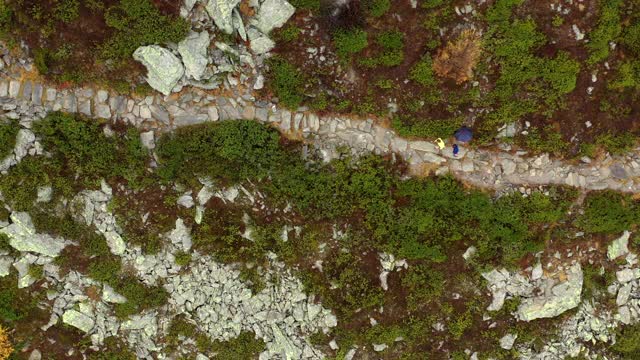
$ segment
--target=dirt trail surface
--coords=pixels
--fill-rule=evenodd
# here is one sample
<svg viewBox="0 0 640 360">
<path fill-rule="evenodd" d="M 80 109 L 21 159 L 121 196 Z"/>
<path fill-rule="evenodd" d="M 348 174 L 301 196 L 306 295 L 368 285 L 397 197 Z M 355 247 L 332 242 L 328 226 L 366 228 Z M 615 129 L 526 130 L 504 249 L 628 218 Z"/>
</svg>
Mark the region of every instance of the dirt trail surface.
<svg viewBox="0 0 640 360">
<path fill-rule="evenodd" d="M 524 151 L 511 150 L 509 146 L 502 146 L 498 149 L 488 150 L 461 146 L 459 154 L 454 158 L 450 141 L 442 150 L 432 141 L 405 139 L 371 119 L 357 119 L 316 114 L 306 111 L 290 111 L 271 103 L 255 99 L 252 95 L 230 96 L 234 91 L 230 89 L 223 95 L 214 95 L 195 88 L 165 97 L 157 95 L 134 99 L 101 90 L 87 88 L 73 89 L 57 89 L 27 76 L 14 74 L 0 76 L 0 97 L 3 103 L 2 109 L 7 117 L 18 118 L 14 110 L 16 106 L 36 107 L 36 112 L 42 114 L 51 111 L 67 111 L 95 118 L 129 122 L 144 131 L 143 137 L 145 141 L 153 143 L 157 133 L 169 131 L 178 127 L 213 121 L 241 119 L 251 119 L 270 124 L 289 137 L 303 140 L 319 149 L 327 161 L 340 155 L 340 148 L 348 147 L 355 154 L 370 151 L 379 154 L 396 153 L 408 162 L 414 175 L 442 174 L 450 173 L 460 180 L 482 188 L 500 189 L 512 186 L 528 186 L 548 184 L 563 184 L 590 190 L 609 189 L 626 192 L 640 192 L 640 158 L 638 148 L 624 156 L 605 155 L 596 160 L 584 158 L 580 161 L 553 159 L 547 154 L 531 155 Z"/>
</svg>

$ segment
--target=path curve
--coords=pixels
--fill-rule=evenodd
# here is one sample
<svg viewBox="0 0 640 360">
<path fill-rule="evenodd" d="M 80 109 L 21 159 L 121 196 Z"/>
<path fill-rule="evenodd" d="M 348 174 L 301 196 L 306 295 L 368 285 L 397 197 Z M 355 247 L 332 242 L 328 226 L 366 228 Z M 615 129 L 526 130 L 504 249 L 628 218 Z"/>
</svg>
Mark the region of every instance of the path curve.
<svg viewBox="0 0 640 360">
<path fill-rule="evenodd" d="M 355 153 L 371 151 L 377 154 L 396 153 L 409 163 L 413 174 L 425 174 L 432 170 L 437 174 L 451 173 L 457 178 L 480 188 L 499 189 L 512 186 L 532 186 L 552 184 L 565 185 L 591 190 L 609 189 L 633 193 L 640 192 L 640 147 L 625 156 L 607 156 L 599 161 L 582 161 L 578 163 L 550 158 L 548 154 L 530 156 L 524 151 L 505 151 L 481 150 L 462 147 L 458 156 L 454 158 L 449 144 L 442 151 L 433 143 L 428 141 L 404 139 L 391 130 L 376 124 L 371 119 L 359 120 L 335 116 L 322 116 L 306 111 L 290 111 L 273 104 L 259 100 L 248 94 L 236 97 L 213 96 L 199 89 L 191 88 L 180 93 L 165 97 L 158 94 L 137 99 L 116 94 L 108 91 L 85 88 L 59 90 L 52 86 L 33 80 L 22 80 L 16 76 L 4 74 L 0 78 L 0 100 L 4 114 L 12 118 L 19 118 L 14 106 L 30 106 L 36 114 L 59 110 L 74 113 L 80 113 L 89 117 L 125 121 L 145 131 L 164 132 L 183 126 L 220 120 L 253 119 L 273 126 L 289 137 L 303 139 L 320 149 L 325 159 L 329 160 L 338 156 L 338 147 L 347 146 Z"/>
</svg>

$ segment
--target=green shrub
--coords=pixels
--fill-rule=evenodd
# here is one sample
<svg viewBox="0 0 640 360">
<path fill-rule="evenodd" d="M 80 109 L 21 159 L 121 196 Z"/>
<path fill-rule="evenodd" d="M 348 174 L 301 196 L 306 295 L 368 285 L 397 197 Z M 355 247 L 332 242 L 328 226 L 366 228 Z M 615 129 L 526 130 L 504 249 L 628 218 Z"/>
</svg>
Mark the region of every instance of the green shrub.
<svg viewBox="0 0 640 360">
<path fill-rule="evenodd" d="M 78 18 L 80 14 L 79 10 L 80 4 L 78 0 L 60 0 L 54 9 L 55 18 L 65 23 L 70 23 L 74 21 Z"/>
<path fill-rule="evenodd" d="M 640 54 L 640 22 L 631 25 L 627 27 L 624 31 L 621 43 L 634 55 L 639 56 Z"/>
<path fill-rule="evenodd" d="M 113 34 L 101 47 L 101 56 L 105 59 L 120 61 L 129 59 L 133 53 L 139 46 L 172 42 L 177 43 L 185 37 L 189 30 L 190 26 L 188 22 L 180 17 L 173 18 L 162 15 L 150 0 L 120 0 L 118 4 L 108 8 L 105 14 L 106 25 L 113 29 Z"/>
<path fill-rule="evenodd" d="M 184 266 L 188 265 L 191 261 L 191 254 L 189 253 L 184 252 L 180 252 L 175 255 L 175 261 L 177 265 Z"/>
<path fill-rule="evenodd" d="M 635 213 L 636 207 L 629 197 L 612 191 L 604 191 L 602 192 L 593 192 L 588 195 L 584 204 L 584 214 L 577 219 L 577 224 L 581 229 L 587 233 L 606 233 L 604 234 L 618 233 L 629 229 L 630 225 L 639 219 Z"/>
<path fill-rule="evenodd" d="M 296 109 L 303 102 L 304 84 L 304 76 L 295 66 L 284 59 L 279 57 L 274 57 L 268 60 L 270 80 L 269 85 L 271 89 L 279 99 L 282 104 L 289 108 Z"/>
<path fill-rule="evenodd" d="M 621 64 L 618 69 L 618 73 L 614 79 L 607 84 L 610 89 L 615 89 L 622 90 L 626 88 L 636 89 L 640 88 L 640 61 L 634 60 L 636 61 L 627 61 Z"/>
<path fill-rule="evenodd" d="M 276 33 L 275 38 L 277 41 L 290 42 L 298 39 L 299 36 L 301 32 L 300 28 L 294 25 L 288 25 Z"/>
<path fill-rule="evenodd" d="M 107 256 L 107 257 L 94 258 L 89 266 L 88 275 L 93 279 L 102 282 L 106 283 L 112 286 L 116 285 L 118 280 L 117 281 L 121 268 L 121 261 L 117 258 Z"/>
<path fill-rule="evenodd" d="M 17 121 L 0 120 L 0 160 L 4 158 L 12 153 L 15 146 L 17 134 L 20 128 Z"/>
<path fill-rule="evenodd" d="M 380 17 L 387 13 L 390 8 L 391 4 L 391 0 L 366 0 L 362 2 L 362 3 L 368 15 L 372 17 Z"/>
<path fill-rule="evenodd" d="M 257 358 L 258 355 L 265 350 L 266 346 L 264 342 L 260 339 L 256 339 L 255 333 L 244 331 L 237 337 L 223 342 L 219 341 L 212 343 L 212 351 L 216 353 L 216 359 L 225 360 L 248 359 L 252 359 Z"/>
<path fill-rule="evenodd" d="M 635 359 L 640 357 L 640 324 L 636 324 L 632 325 L 623 326 L 618 332 L 615 345 L 611 346 L 613 351 L 624 359 Z"/>
<path fill-rule="evenodd" d="M 382 52 L 378 55 L 370 58 L 359 59 L 359 63 L 368 67 L 384 66 L 388 67 L 400 65 L 404 60 L 404 35 L 401 31 L 392 30 L 390 31 L 385 31 L 379 34 L 376 39 L 376 43 L 382 48 Z"/>
<path fill-rule="evenodd" d="M 125 277 L 120 279 L 118 284 L 113 288 L 127 299 L 126 303 L 115 305 L 115 314 L 120 318 L 125 318 L 129 316 L 140 312 L 146 309 L 157 307 L 165 304 L 169 296 L 165 289 L 162 286 L 148 287 L 142 284 L 138 279 L 131 277 Z"/>
<path fill-rule="evenodd" d="M 163 136 L 158 142 L 159 169 L 157 171 L 161 178 L 167 181 L 182 180 L 186 184 L 196 176 L 208 176 L 212 178 L 223 178 L 234 182 L 250 178 L 258 179 L 266 176 L 282 163 L 285 153 L 279 146 L 280 135 L 277 131 L 268 128 L 254 121 L 229 121 L 212 124 L 181 128 L 174 132 Z"/>
<path fill-rule="evenodd" d="M 410 72 L 409 79 L 414 81 L 423 86 L 428 87 L 432 86 L 436 84 L 436 80 L 433 73 L 432 64 L 432 60 L 428 53 L 422 57 L 420 61 L 415 64 L 412 68 Z"/>
<path fill-rule="evenodd" d="M 596 144 L 603 147 L 607 151 L 615 155 L 619 155 L 624 154 L 630 152 L 633 148 L 636 142 L 636 137 L 632 133 L 627 132 L 615 135 L 608 133 L 597 136 L 596 140 Z"/>
<path fill-rule="evenodd" d="M 597 24 L 595 28 L 589 35 L 589 41 L 586 45 L 589 52 L 589 57 L 586 62 L 592 65 L 607 59 L 609 55 L 609 43 L 616 40 L 620 35 L 622 31 L 620 12 L 621 0 L 600 0 L 600 16 Z"/>
<path fill-rule="evenodd" d="M 551 127 L 547 127 L 541 131 L 537 129 L 530 130 L 528 135 L 525 136 L 524 140 L 527 147 L 535 152 L 545 152 L 557 155 L 562 155 L 569 145 L 563 138 L 560 132 Z"/>
<path fill-rule="evenodd" d="M 355 54 L 365 49 L 368 45 L 368 34 L 363 30 L 354 28 L 349 30 L 339 30 L 334 34 L 333 39 L 337 55 L 343 59 L 350 59 Z"/>
<path fill-rule="evenodd" d="M 37 198 L 37 191 L 40 186 L 51 185 L 55 193 L 69 193 L 69 190 L 71 181 L 66 179 L 60 175 L 62 171 L 62 165 L 54 160 L 41 156 L 29 156 L 24 158 L 21 162 L 11 168 L 8 174 L 0 177 L 0 191 L 4 195 L 6 203 L 10 205 L 14 210 L 21 211 L 27 211 L 31 210 Z"/>
</svg>

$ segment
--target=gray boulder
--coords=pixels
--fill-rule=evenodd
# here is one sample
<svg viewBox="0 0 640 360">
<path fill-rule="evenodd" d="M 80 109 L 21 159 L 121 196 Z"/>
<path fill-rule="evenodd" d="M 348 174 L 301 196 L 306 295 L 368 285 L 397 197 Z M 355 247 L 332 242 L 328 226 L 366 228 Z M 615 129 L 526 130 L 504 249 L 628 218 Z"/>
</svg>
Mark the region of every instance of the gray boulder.
<svg viewBox="0 0 640 360">
<path fill-rule="evenodd" d="M 570 267 L 566 272 L 566 281 L 560 283 L 552 286 L 545 286 L 545 293 L 538 297 L 523 299 L 523 300 L 517 311 L 517 316 L 520 320 L 529 321 L 541 318 L 551 318 L 559 315 L 566 311 L 576 307 L 580 304 L 583 281 L 583 273 L 579 263 Z"/>
<path fill-rule="evenodd" d="M 233 10 L 240 2 L 240 0 L 210 0 L 206 7 L 207 11 L 213 20 L 216 26 L 222 31 L 228 34 L 232 34 L 234 29 L 233 24 Z"/>
<path fill-rule="evenodd" d="M 625 255 L 629 253 L 628 243 L 630 236 L 630 231 L 624 231 L 623 235 L 618 238 L 611 243 L 608 247 L 607 252 L 607 257 L 612 260 Z"/>
<path fill-rule="evenodd" d="M 179 52 L 185 67 L 185 75 L 196 80 L 200 80 L 204 74 L 208 63 L 207 50 L 210 43 L 210 40 L 208 32 L 204 31 L 199 33 L 195 32 L 191 32 L 185 39 L 178 44 L 178 52 Z"/>
<path fill-rule="evenodd" d="M 142 63 L 147 69 L 147 82 L 151 87 L 165 95 L 169 95 L 173 89 L 184 75 L 184 68 L 181 62 L 171 51 L 156 45 L 139 47 L 134 53 L 133 58 Z"/>
<path fill-rule="evenodd" d="M 57 257 L 66 245 L 64 240 L 60 238 L 54 238 L 47 234 L 36 234 L 35 229 L 29 214 L 22 212 L 13 212 L 10 217 L 13 223 L 4 228 L 0 229 L 0 233 L 7 235 L 9 239 L 9 244 L 18 251 L 25 251 L 37 253 L 52 257 Z"/>
<path fill-rule="evenodd" d="M 82 331 L 86 333 L 90 332 L 93 328 L 95 324 L 94 319 L 85 314 L 75 310 L 71 309 L 66 311 L 63 315 L 63 322 L 67 324 L 77 328 Z"/>
<path fill-rule="evenodd" d="M 280 27 L 285 24 L 288 20 L 295 12 L 295 8 L 290 3 L 285 0 L 266 0 L 259 9 L 256 21 L 256 27 L 265 34 L 267 34 L 274 29 Z"/>
</svg>

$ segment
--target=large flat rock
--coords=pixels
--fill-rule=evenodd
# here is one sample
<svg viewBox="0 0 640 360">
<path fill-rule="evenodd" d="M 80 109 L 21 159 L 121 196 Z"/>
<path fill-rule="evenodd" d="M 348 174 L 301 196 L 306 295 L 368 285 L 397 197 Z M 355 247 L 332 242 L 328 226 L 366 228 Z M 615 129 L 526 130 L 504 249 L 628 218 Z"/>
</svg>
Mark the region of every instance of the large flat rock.
<svg viewBox="0 0 640 360">
<path fill-rule="evenodd" d="M 139 47 L 133 54 L 134 59 L 142 63 L 147 69 L 147 82 L 151 87 L 165 95 L 169 95 L 182 77 L 185 71 L 182 62 L 169 50 L 156 45 Z"/>
<path fill-rule="evenodd" d="M 64 239 L 59 238 L 55 238 L 47 234 L 36 234 L 36 230 L 28 213 L 22 212 L 13 212 L 10 217 L 12 222 L 9 226 L 0 229 L 0 233 L 7 235 L 10 246 L 19 251 L 32 252 L 52 257 L 57 257 L 66 245 Z"/>
</svg>

